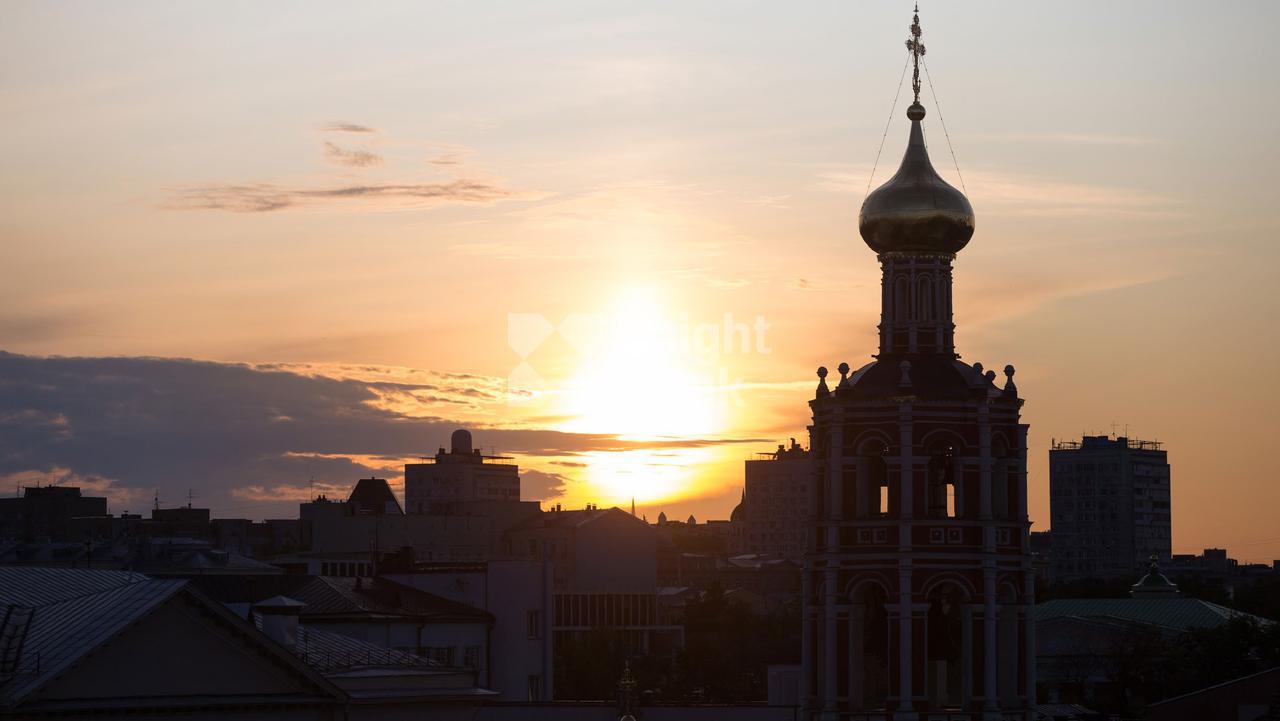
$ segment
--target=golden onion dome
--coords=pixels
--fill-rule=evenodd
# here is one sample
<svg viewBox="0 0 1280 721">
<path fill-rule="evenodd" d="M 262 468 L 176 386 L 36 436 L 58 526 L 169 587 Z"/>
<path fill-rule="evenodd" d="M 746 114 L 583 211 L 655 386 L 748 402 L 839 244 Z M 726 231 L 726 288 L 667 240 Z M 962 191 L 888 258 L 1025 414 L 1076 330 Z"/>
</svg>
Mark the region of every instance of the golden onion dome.
<svg viewBox="0 0 1280 721">
<path fill-rule="evenodd" d="M 940 177 L 931 164 L 925 144 L 921 123 L 926 111 L 917 101 L 908 108 L 907 115 L 912 124 L 908 146 L 897 174 L 865 198 L 859 217 L 859 231 L 865 242 L 877 253 L 909 252 L 956 253 L 968 243 L 975 229 L 974 211 L 965 195 Z"/>
</svg>

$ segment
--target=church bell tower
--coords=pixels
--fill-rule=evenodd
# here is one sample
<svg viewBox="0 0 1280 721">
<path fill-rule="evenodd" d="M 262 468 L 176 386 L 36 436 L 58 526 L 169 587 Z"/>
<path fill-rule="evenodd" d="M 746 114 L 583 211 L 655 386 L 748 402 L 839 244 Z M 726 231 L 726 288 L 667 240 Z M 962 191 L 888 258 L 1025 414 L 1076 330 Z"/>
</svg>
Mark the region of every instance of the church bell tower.
<svg viewBox="0 0 1280 721">
<path fill-rule="evenodd" d="M 924 108 L 920 103 L 921 28 L 916 14 L 907 44 L 913 64 L 914 101 L 905 113 L 911 124 L 908 146 L 897 173 L 865 199 L 859 218 L 860 234 L 883 268 L 878 352 L 873 361 L 853 371 L 843 362 L 829 385 L 827 368 L 818 369 L 819 382 L 812 402 L 811 451 L 815 475 L 803 579 L 803 699 L 809 718 L 834 721 L 1030 720 L 1035 696 L 1034 589 L 1028 541 L 1026 437 L 1013 367 L 1005 365 L 1003 386 L 979 363 L 964 363 L 955 351 L 952 294 L 952 264 L 974 233 L 975 215 L 965 195 L 938 176 L 930 161 L 923 133 Z"/>
</svg>

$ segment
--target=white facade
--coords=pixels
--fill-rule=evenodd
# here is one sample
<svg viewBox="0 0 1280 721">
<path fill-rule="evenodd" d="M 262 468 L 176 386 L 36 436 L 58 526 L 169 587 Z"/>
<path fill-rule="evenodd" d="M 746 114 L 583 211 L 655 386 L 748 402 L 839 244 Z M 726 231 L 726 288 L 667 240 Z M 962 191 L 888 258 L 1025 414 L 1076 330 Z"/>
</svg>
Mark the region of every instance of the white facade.
<svg viewBox="0 0 1280 721">
<path fill-rule="evenodd" d="M 480 679 L 482 685 L 499 693 L 497 701 L 516 702 L 548 700 L 552 697 L 552 636 L 550 626 L 550 592 L 549 565 L 544 562 L 522 561 L 490 561 L 476 564 L 440 564 L 409 573 L 387 575 L 390 580 L 489 612 L 496 618 L 490 634 L 489 662 L 486 676 Z"/>
</svg>

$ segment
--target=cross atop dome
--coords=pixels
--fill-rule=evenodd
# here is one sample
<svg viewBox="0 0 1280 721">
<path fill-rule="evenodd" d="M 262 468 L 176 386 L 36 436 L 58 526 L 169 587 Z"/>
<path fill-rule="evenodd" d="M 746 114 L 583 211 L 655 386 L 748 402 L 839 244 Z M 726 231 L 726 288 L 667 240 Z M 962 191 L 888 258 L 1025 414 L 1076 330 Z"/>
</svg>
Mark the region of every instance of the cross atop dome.
<svg viewBox="0 0 1280 721">
<path fill-rule="evenodd" d="M 919 21 L 918 4 L 916 4 L 913 17 L 913 22 L 910 28 L 911 35 L 906 42 L 906 47 L 912 56 L 913 68 L 913 79 L 914 105 L 919 105 L 920 91 L 920 77 L 919 73 L 920 63 L 920 58 L 926 54 L 926 48 L 921 41 L 922 31 Z"/>
</svg>

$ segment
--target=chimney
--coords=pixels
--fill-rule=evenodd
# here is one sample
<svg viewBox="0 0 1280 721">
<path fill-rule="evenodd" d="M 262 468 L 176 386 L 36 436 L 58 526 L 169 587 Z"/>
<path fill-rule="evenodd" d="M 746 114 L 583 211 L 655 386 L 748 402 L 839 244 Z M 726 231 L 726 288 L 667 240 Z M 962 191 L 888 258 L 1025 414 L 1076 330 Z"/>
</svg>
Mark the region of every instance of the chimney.
<svg viewBox="0 0 1280 721">
<path fill-rule="evenodd" d="M 306 604 L 284 596 L 276 596 L 251 606 L 250 618 L 256 615 L 263 633 L 282 646 L 292 651 L 297 641 L 299 616 Z"/>
</svg>

